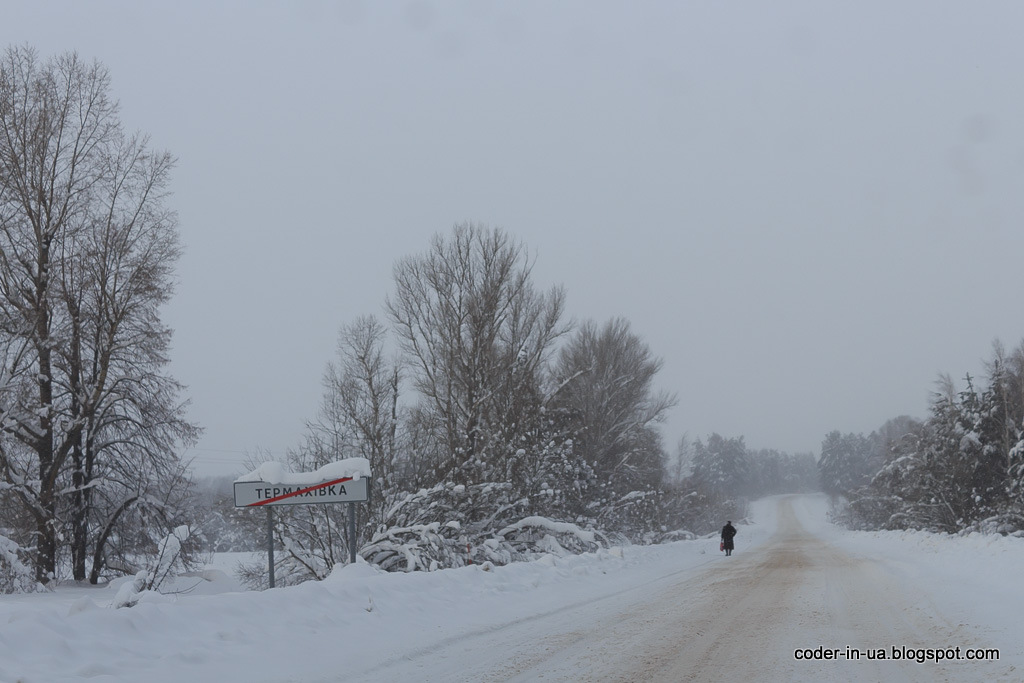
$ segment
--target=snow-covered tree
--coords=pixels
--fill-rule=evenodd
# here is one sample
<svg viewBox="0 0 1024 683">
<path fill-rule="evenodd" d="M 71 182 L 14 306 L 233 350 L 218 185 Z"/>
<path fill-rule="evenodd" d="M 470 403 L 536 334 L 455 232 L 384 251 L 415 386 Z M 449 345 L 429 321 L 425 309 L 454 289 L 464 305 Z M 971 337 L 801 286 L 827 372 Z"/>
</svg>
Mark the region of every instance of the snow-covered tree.
<svg viewBox="0 0 1024 683">
<path fill-rule="evenodd" d="M 474 224 L 460 224 L 447 236 L 435 235 L 428 253 L 402 259 L 394 268 L 395 292 L 387 298 L 386 309 L 413 370 L 412 382 L 421 399 L 416 406 L 417 431 L 430 452 L 419 457 L 430 457 L 433 482 L 478 483 L 499 479 L 507 468 L 507 459 L 519 450 L 521 416 L 534 408 L 522 402 L 536 399 L 544 365 L 555 341 L 568 329 L 562 321 L 565 292 L 557 287 L 543 293 L 536 290 L 531 279 L 532 263 L 524 245 L 503 231 Z"/>
<path fill-rule="evenodd" d="M 843 434 L 836 430 L 826 435 L 822 443 L 821 454 L 818 463 L 822 490 L 832 495 L 843 495 L 868 482 L 873 472 L 870 471 L 871 443 L 869 439 L 861 434 L 848 433 Z"/>
<path fill-rule="evenodd" d="M 709 437 L 706 445 L 700 440 L 696 441 L 693 463 L 693 478 L 704 491 L 721 498 L 735 498 L 745 495 L 750 482 L 751 465 L 742 436 L 735 438 L 725 438 L 713 432 Z"/>
<path fill-rule="evenodd" d="M 676 397 L 653 389 L 654 379 L 662 364 L 643 340 L 631 331 L 629 321 L 617 317 L 600 326 L 591 321 L 583 322 L 560 352 L 554 373 L 555 381 L 560 386 L 554 400 L 576 424 L 576 447 L 606 485 L 611 498 L 639 489 L 657 487 L 663 479 L 665 454 L 656 426 L 675 403 Z"/>
<path fill-rule="evenodd" d="M 9 48 L 0 61 L 0 362 L 0 471 L 7 495 L 17 500 L 32 519 L 31 542 L 36 579 L 44 583 L 55 577 L 59 553 L 70 544 L 74 578 L 84 579 L 95 517 L 114 510 L 95 511 L 98 490 L 115 470 L 127 478 L 143 470 L 118 464 L 125 453 L 173 469 L 179 447 L 193 440 L 197 431 L 182 416 L 181 387 L 164 373 L 171 334 L 160 321 L 160 309 L 173 291 L 172 269 L 179 253 L 175 216 L 164 204 L 172 159 L 167 153 L 151 151 L 145 138 L 124 133 L 105 67 L 86 63 L 71 52 L 42 63 L 31 48 Z"/>
<path fill-rule="evenodd" d="M 941 377 L 931 405 L 931 415 L 923 425 L 910 424 L 906 435 L 892 444 L 889 460 L 868 484 L 851 495 L 852 523 L 868 527 L 897 528 L 920 528 L 953 532 L 970 527 L 1013 532 L 1024 524 L 1024 514 L 1015 504 L 1014 465 L 1019 434 L 1014 425 L 1019 413 L 1014 398 L 1016 380 L 998 346 L 992 366 L 989 386 L 979 391 L 970 375 L 963 390 L 957 391 L 948 375 Z"/>
<path fill-rule="evenodd" d="M 1007 478 L 1007 492 L 1018 513 L 1024 513 L 1024 341 L 1011 352 L 1007 352 L 1001 344 L 995 342 L 991 359 L 987 364 L 990 383 L 986 401 L 990 404 L 987 424 L 997 457 L 1005 458 Z"/>
<path fill-rule="evenodd" d="M 888 528 L 920 528 L 953 532 L 986 514 L 987 498 L 977 487 L 990 477 L 981 457 L 984 447 L 975 430 L 979 416 L 979 398 L 969 378 L 967 389 L 957 394 L 949 378 L 943 378 L 933 399 L 930 417 L 919 437 L 907 439 L 897 451 L 896 457 L 875 476 L 870 487 L 859 494 L 877 506 L 881 502 L 870 497 L 886 496 L 891 503 L 886 510 L 890 517 L 881 523 Z M 855 510 L 866 511 L 868 503 L 857 499 Z"/>
</svg>

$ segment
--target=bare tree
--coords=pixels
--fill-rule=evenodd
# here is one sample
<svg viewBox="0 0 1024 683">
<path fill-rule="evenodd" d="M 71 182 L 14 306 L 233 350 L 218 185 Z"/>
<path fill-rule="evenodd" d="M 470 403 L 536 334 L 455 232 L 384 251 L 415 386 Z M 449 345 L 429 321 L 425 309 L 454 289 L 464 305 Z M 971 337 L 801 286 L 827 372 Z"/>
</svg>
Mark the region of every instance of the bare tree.
<svg viewBox="0 0 1024 683">
<path fill-rule="evenodd" d="M 399 400 L 402 377 L 400 362 L 385 356 L 387 329 L 373 316 L 363 316 L 341 328 L 335 361 L 328 364 L 323 380 L 324 394 L 318 419 L 308 425 L 307 446 L 326 451 L 324 461 L 347 457 L 363 457 L 369 460 L 373 478 L 370 504 L 364 507 L 369 513 L 359 526 L 359 538 L 348 540 L 346 525 L 339 525 L 335 531 L 345 536 L 344 543 L 361 545 L 381 522 L 385 511 L 393 502 L 396 466 L 399 454 Z M 348 553 L 338 553 L 340 558 Z"/>
<path fill-rule="evenodd" d="M 681 436 L 678 442 L 675 453 L 666 460 L 666 473 L 670 482 L 674 484 L 678 484 L 682 482 L 690 475 L 693 464 L 695 445 L 691 440 L 688 433 Z"/>
<path fill-rule="evenodd" d="M 141 458 L 171 469 L 177 461 L 175 447 L 194 439 L 197 429 L 183 418 L 177 382 L 164 375 L 171 332 L 160 322 L 159 309 L 172 293 L 172 267 L 179 254 L 175 215 L 164 206 L 172 158 L 166 153 L 149 151 L 146 139 L 123 133 L 107 70 L 98 63 L 86 64 L 72 52 L 41 63 L 31 48 L 10 48 L 0 63 L 0 328 L 17 351 L 6 355 L 2 374 L 14 380 L 0 398 L 0 466 L 10 489 L 35 519 L 36 577 L 45 583 L 55 575 L 58 546 L 65 533 L 61 503 L 68 503 L 76 579 L 84 578 L 91 511 L 97 488 L 113 468 L 137 475 L 144 470 L 116 464 Z"/>
<path fill-rule="evenodd" d="M 653 380 L 662 364 L 640 337 L 632 333 L 628 321 L 618 317 L 599 327 L 590 320 L 581 326 L 561 351 L 555 374 L 564 385 L 558 393 L 557 401 L 579 421 L 578 447 L 603 480 L 617 482 L 622 485 L 659 484 L 663 471 L 663 455 L 659 437 L 654 427 L 677 401 L 674 396 L 653 390 Z"/>
<path fill-rule="evenodd" d="M 416 417 L 417 425 L 434 435 L 434 481 L 478 482 L 487 479 L 490 472 L 503 467 L 517 412 L 522 409 L 517 398 L 529 395 L 541 381 L 543 368 L 556 339 L 568 330 L 562 322 L 565 292 L 556 286 L 545 293 L 536 292 L 531 279 L 532 262 L 523 245 L 501 230 L 473 224 L 457 224 L 449 236 L 435 235 L 428 253 L 399 260 L 394 269 L 395 292 L 385 306 L 414 369 L 413 382 L 422 398 Z"/>
<path fill-rule="evenodd" d="M 340 330 L 336 362 L 329 364 L 324 378 L 325 394 L 321 420 L 316 424 L 320 429 L 342 430 L 349 435 L 352 450 L 347 452 L 341 448 L 335 449 L 336 453 L 364 457 L 370 461 L 378 487 L 390 486 L 395 464 L 401 374 L 399 362 L 386 359 L 384 348 L 387 332 L 383 325 L 373 316 L 363 316 Z"/>
</svg>

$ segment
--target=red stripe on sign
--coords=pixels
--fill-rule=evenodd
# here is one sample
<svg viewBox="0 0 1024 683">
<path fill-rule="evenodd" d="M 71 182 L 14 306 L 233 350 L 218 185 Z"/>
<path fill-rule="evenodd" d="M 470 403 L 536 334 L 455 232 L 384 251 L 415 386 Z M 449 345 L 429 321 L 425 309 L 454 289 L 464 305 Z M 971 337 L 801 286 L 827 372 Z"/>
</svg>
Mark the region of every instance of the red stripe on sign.
<svg viewBox="0 0 1024 683">
<path fill-rule="evenodd" d="M 291 497 L 301 495 L 305 493 L 336 484 L 353 480 L 353 477 L 346 477 L 327 482 L 282 495 L 265 500 L 249 504 L 247 507 L 258 506 L 264 505 Z"/>
</svg>

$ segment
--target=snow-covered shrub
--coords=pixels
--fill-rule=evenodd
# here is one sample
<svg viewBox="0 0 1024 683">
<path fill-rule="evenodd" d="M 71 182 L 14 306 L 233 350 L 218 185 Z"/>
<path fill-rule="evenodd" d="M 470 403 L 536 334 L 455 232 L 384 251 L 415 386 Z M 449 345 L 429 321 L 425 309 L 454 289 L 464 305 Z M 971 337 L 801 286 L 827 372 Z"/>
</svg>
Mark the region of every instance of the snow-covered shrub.
<svg viewBox="0 0 1024 683">
<path fill-rule="evenodd" d="M 370 542 L 360 550 L 360 555 L 370 563 L 391 571 L 429 570 L 490 562 L 497 566 L 550 553 L 563 554 L 595 551 L 608 542 L 601 534 L 573 523 L 530 514 L 531 504 L 524 498 L 517 498 L 513 487 L 506 483 L 485 483 L 471 486 L 446 484 L 409 494 L 391 508 L 387 517 L 389 525 L 382 527 Z"/>
<path fill-rule="evenodd" d="M 132 579 L 121 586 L 111 605 L 116 608 L 135 606 L 143 594 L 150 592 L 159 592 L 161 587 L 169 580 L 185 572 L 195 569 L 200 563 L 194 560 L 190 546 L 196 542 L 194 531 L 187 525 L 180 525 L 169 532 L 158 544 L 157 553 L 147 558 L 146 568 L 137 572 Z"/>
<path fill-rule="evenodd" d="M 683 529 L 672 530 L 653 532 L 652 543 L 656 544 L 687 540 L 694 540 L 699 537 L 693 532 Z"/>
<path fill-rule="evenodd" d="M 691 534 L 698 536 L 718 531 L 727 520 L 741 520 L 748 514 L 748 502 L 743 499 L 726 498 L 707 492 L 699 485 L 690 480 L 680 485 L 626 495 L 612 506 L 612 512 L 606 513 L 598 520 L 599 527 L 613 535 L 612 530 L 619 530 L 630 542 L 647 544 L 669 542 Z"/>
<path fill-rule="evenodd" d="M 0 594 L 33 592 L 45 589 L 34 579 L 34 572 L 27 559 L 28 550 L 19 546 L 16 542 L 0 534 Z"/>
<path fill-rule="evenodd" d="M 975 532 L 980 532 L 986 534 L 995 534 L 1019 537 L 1024 537 L 1024 513 L 1018 510 L 1009 510 L 979 521 L 969 526 L 959 533 L 964 535 Z"/>
<path fill-rule="evenodd" d="M 830 515 L 830 521 L 855 530 L 871 530 L 905 528 L 899 524 L 904 514 L 904 502 L 897 496 L 879 493 L 867 486 L 851 493 L 849 502 L 838 506 L 834 501 Z"/>
<path fill-rule="evenodd" d="M 988 363 L 989 387 L 976 388 L 974 379 L 967 375 L 965 389 L 957 391 L 949 376 L 941 377 L 931 405 L 929 419 L 889 443 L 882 466 L 878 467 L 869 484 L 850 494 L 850 516 L 843 521 L 856 528 L 893 529 L 914 529 L 951 533 L 983 530 L 994 533 L 1009 534 L 1020 530 L 1024 512 L 1020 504 L 1019 462 L 1021 437 L 1024 432 L 1024 392 L 1024 345 L 1008 357 L 997 343 L 993 359 Z"/>
<path fill-rule="evenodd" d="M 634 490 L 613 499 L 602 505 L 596 522 L 600 527 L 611 529 L 623 534 L 633 542 L 645 542 L 645 533 L 657 528 L 663 503 L 664 491 L 650 488 L 643 490 Z"/>
<path fill-rule="evenodd" d="M 348 505 L 298 505 L 281 507 L 274 509 L 275 566 L 275 585 L 282 586 L 294 585 L 310 580 L 321 580 L 327 577 L 336 565 L 348 562 Z M 265 538 L 265 533 L 261 532 L 259 538 Z"/>
<path fill-rule="evenodd" d="M 457 522 L 450 522 L 443 525 L 437 522 L 426 524 L 418 524 L 407 527 L 394 527 L 387 529 L 375 536 L 374 540 L 360 551 L 360 555 L 369 562 L 388 571 L 400 571 L 433 570 L 467 564 L 468 554 L 458 539 L 460 528 Z"/>
<path fill-rule="evenodd" d="M 529 559 L 533 556 L 544 554 L 566 555 L 593 552 L 600 548 L 599 536 L 596 532 L 585 530 L 574 524 L 566 522 L 558 522 L 539 516 L 531 516 L 521 520 L 498 531 L 497 537 L 504 540 L 511 545 L 515 556 L 522 559 Z"/>
<path fill-rule="evenodd" d="M 162 539 L 158 546 L 158 550 L 150 570 L 146 588 L 152 590 L 157 590 L 169 578 L 176 575 L 180 571 L 185 571 L 191 569 L 189 555 L 186 551 L 186 545 L 192 535 L 192 529 L 187 525 L 180 525 L 174 529 Z"/>
<path fill-rule="evenodd" d="M 147 570 L 140 571 L 130 580 L 121 585 L 111 604 L 113 608 L 131 607 L 137 604 L 142 594 L 148 589 L 147 586 L 150 581 L 150 575 Z"/>
<path fill-rule="evenodd" d="M 495 536 L 495 531 L 524 516 L 527 500 L 511 499 L 512 486 L 504 483 L 486 483 L 467 486 L 448 483 L 406 495 L 387 512 L 385 524 L 375 533 L 371 541 L 360 549 L 360 555 L 370 563 L 392 571 L 409 571 L 458 566 L 481 560 L 498 561 L 508 553 L 494 552 L 496 548 L 481 545 L 484 541 Z"/>
<path fill-rule="evenodd" d="M 275 587 L 293 586 L 312 580 L 321 580 L 330 574 L 327 563 L 323 562 L 324 555 L 308 551 L 287 537 L 282 538 L 278 537 L 275 541 L 274 566 Z M 239 582 L 251 590 L 265 590 L 269 588 L 269 576 L 265 546 L 260 557 L 251 561 L 238 563 L 234 573 Z M 348 559 L 339 557 L 337 563 L 330 563 L 331 568 Z"/>
</svg>

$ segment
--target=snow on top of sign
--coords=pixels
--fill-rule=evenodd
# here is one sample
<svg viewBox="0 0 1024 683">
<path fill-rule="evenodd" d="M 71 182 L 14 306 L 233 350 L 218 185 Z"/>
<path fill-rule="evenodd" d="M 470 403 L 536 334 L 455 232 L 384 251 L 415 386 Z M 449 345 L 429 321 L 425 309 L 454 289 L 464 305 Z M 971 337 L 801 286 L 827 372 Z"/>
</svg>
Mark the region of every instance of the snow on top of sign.
<svg viewBox="0 0 1024 683">
<path fill-rule="evenodd" d="M 272 461 L 263 463 L 254 470 L 236 479 L 235 483 L 250 482 L 262 482 L 292 485 L 314 485 L 325 481 L 349 477 L 355 478 L 364 477 L 370 477 L 371 472 L 369 460 L 365 458 L 349 458 L 327 464 L 313 472 L 292 473 L 281 463 Z"/>
</svg>

